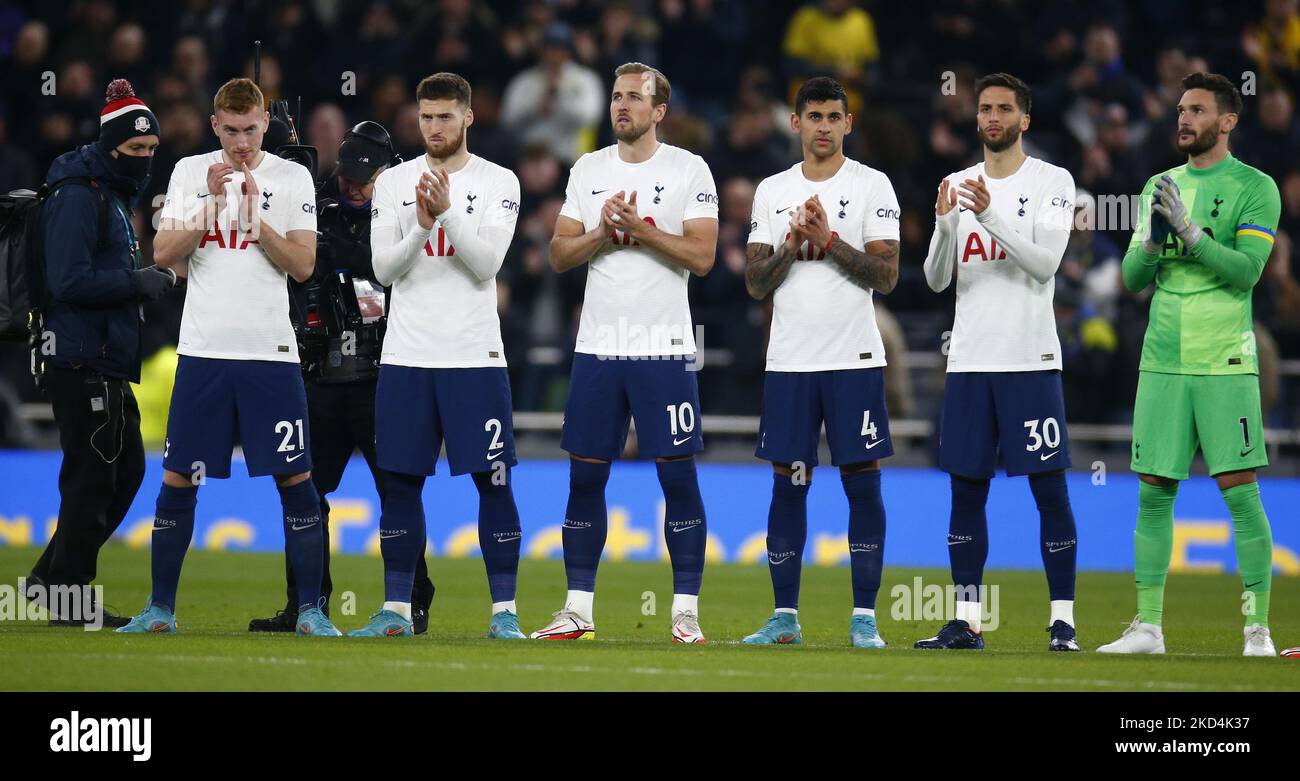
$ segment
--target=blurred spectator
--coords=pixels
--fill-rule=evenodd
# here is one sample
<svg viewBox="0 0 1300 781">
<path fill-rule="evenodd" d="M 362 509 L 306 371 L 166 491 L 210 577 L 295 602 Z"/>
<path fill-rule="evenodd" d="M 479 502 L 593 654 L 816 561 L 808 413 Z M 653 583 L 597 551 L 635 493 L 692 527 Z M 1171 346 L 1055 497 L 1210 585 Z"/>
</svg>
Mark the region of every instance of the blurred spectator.
<svg viewBox="0 0 1300 781">
<path fill-rule="evenodd" d="M 8 116 L 28 115 L 28 111 L 37 103 L 38 97 L 43 98 L 49 95 L 41 89 L 45 86 L 44 72 L 48 69 L 49 30 L 45 23 L 37 20 L 27 21 L 19 30 L 14 46 L 12 59 L 3 65 L 7 72 L 3 86 L 4 105 L 0 107 Z M 31 123 L 21 122 L 12 128 L 10 134 L 16 143 L 28 144 L 37 136 L 38 128 Z"/>
<path fill-rule="evenodd" d="M 1122 47 L 1119 33 L 1113 25 L 1107 22 L 1094 22 L 1088 29 L 1084 39 L 1084 61 L 1071 72 L 1063 85 L 1058 84 L 1056 89 L 1066 88 L 1073 99 L 1065 101 L 1066 109 L 1065 123 L 1079 143 L 1086 145 L 1096 142 L 1096 122 L 1109 105 L 1118 104 L 1123 107 L 1128 118 L 1135 122 L 1145 115 L 1145 91 L 1140 81 L 1130 73 L 1122 59 Z"/>
<path fill-rule="evenodd" d="M 25 189 L 36 190 L 40 185 L 32 157 L 22 148 L 11 141 L 7 136 L 7 121 L 0 115 L 0 195 L 16 189 Z"/>
<path fill-rule="evenodd" d="M 1114 103 L 1104 107 L 1096 125 L 1095 142 L 1086 146 L 1084 150 L 1082 167 L 1079 174 L 1079 184 L 1099 194 L 1134 194 L 1139 192 L 1151 172 L 1139 149 L 1132 144 L 1132 133 L 1128 112 L 1122 104 Z"/>
<path fill-rule="evenodd" d="M 797 89 L 807 78 L 817 75 L 830 75 L 837 79 L 847 92 L 849 113 L 860 114 L 863 108 L 863 90 L 874 81 L 874 70 L 880 57 L 874 22 L 870 14 L 851 0 L 821 0 L 804 6 L 795 12 L 787 27 L 783 47 L 786 69 L 791 77 L 787 100 L 792 106 Z"/>
<path fill-rule="evenodd" d="M 498 20 L 487 4 L 468 0 L 438 0 L 435 13 L 428 14 L 412 33 L 409 39 L 420 42 L 411 48 L 407 57 L 407 70 L 424 76 L 446 71 L 454 72 L 466 78 L 476 90 L 482 81 L 496 81 L 508 75 L 502 68 L 499 39 L 495 31 L 499 26 Z"/>
<path fill-rule="evenodd" d="M 1115 328 L 1093 308 L 1085 303 L 1081 285 L 1069 276 L 1057 275 L 1054 307 L 1063 363 L 1068 369 L 1062 373 L 1067 420 L 1085 422 L 1107 422 L 1110 411 L 1116 407 L 1115 386 L 1111 376 L 1119 343 Z"/>
<path fill-rule="evenodd" d="M 1269 86 L 1262 91 L 1257 102 L 1257 111 L 1243 118 L 1240 139 L 1234 139 L 1233 152 L 1239 158 L 1271 175 L 1279 175 L 1291 164 L 1300 148 L 1300 123 L 1295 118 L 1293 96 L 1280 86 Z"/>
<path fill-rule="evenodd" d="M 539 142 L 547 143 L 558 158 L 570 163 L 594 146 L 594 131 L 606 105 L 606 97 L 601 75 L 571 60 L 572 31 L 566 24 L 554 23 L 545 30 L 540 64 L 517 74 L 506 88 L 502 102 L 501 122 L 519 135 L 525 144 Z"/>
<path fill-rule="evenodd" d="M 756 182 L 792 165 L 796 158 L 790 154 L 787 142 L 789 115 L 785 116 L 787 125 L 777 129 L 767 104 L 751 101 L 737 106 L 732 112 L 726 125 L 726 135 L 710 157 L 711 170 L 717 182 L 740 176 Z"/>
<path fill-rule="evenodd" d="M 216 93 L 210 73 L 210 64 L 206 44 L 198 36 L 187 36 L 177 41 L 174 49 L 171 72 L 194 94 L 207 97 Z"/>
<path fill-rule="evenodd" d="M 733 98 L 744 98 L 748 93 L 739 75 L 746 61 L 746 48 L 754 45 L 755 39 L 750 33 L 750 12 L 754 5 L 742 0 L 661 0 L 658 4 L 660 29 L 658 58 L 661 68 L 673 83 L 674 102 L 713 122 L 722 123 Z M 709 52 L 707 67 L 700 67 L 699 52 Z M 742 83 L 733 96 L 730 89 L 739 79 Z M 775 61 L 763 64 L 775 65 Z"/>
<path fill-rule="evenodd" d="M 145 60 L 146 38 L 145 31 L 139 24 L 129 23 L 120 26 L 114 30 L 105 66 L 105 76 L 109 78 L 125 78 L 133 83 L 148 84 L 152 77 L 152 70 Z"/>
<path fill-rule="evenodd" d="M 763 372 L 769 309 L 747 295 L 744 274 L 755 183 L 742 175 L 723 179 L 715 169 L 714 174 L 721 182 L 718 260 L 708 275 L 690 280 L 690 299 L 693 322 L 702 330 L 701 348 L 705 351 L 700 385 L 702 405 L 722 414 L 752 414 L 761 402 L 760 384 L 753 380 Z M 775 168 L 763 175 L 775 173 Z"/>
<path fill-rule="evenodd" d="M 1112 323 L 1116 316 L 1117 303 L 1123 291 L 1120 266 L 1124 253 L 1103 233 L 1097 230 L 1097 201 L 1091 193 L 1081 189 L 1076 194 L 1075 217 L 1070 237 L 1058 273 L 1079 287 L 1082 303 Z"/>
<path fill-rule="evenodd" d="M 1300 86 L 1300 13 L 1297 9 L 1297 0 L 1266 0 L 1264 18 L 1256 24 L 1248 26 L 1243 32 L 1241 42 L 1242 50 L 1258 69 L 1263 80 L 1284 83 L 1293 94 Z"/>
<path fill-rule="evenodd" d="M 349 127 L 346 115 L 335 103 L 321 103 L 313 109 L 306 123 L 304 143 L 314 146 L 318 151 L 319 170 L 317 172 L 318 179 L 323 180 L 330 176 L 337 162 L 338 150 Z"/>
<path fill-rule="evenodd" d="M 109 46 L 117 14 L 114 3 L 107 0 L 84 0 L 70 8 L 70 20 L 72 24 L 59 49 L 55 59 L 61 62 L 75 58 L 85 60 L 97 66 L 104 65 L 108 58 Z"/>
</svg>

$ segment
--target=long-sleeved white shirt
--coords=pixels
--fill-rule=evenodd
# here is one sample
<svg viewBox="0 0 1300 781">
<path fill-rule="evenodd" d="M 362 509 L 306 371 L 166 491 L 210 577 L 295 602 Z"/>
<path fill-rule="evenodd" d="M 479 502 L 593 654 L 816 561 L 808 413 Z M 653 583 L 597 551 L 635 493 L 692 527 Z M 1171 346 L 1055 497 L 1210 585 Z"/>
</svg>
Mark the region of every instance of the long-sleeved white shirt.
<svg viewBox="0 0 1300 781">
<path fill-rule="evenodd" d="M 1072 176 L 1065 170 L 1030 156 L 1011 177 L 989 178 L 982 163 L 947 177 L 950 187 L 959 187 L 963 181 L 983 176 L 991 198 L 990 206 L 978 216 L 959 206 L 937 220 L 923 272 L 932 290 L 943 291 L 956 275 L 957 287 L 956 315 L 948 350 L 948 372 L 1036 371 L 1062 368 L 1053 306 L 1054 278 L 1069 239 L 1074 213 L 1075 188 Z"/>
<path fill-rule="evenodd" d="M 393 288 L 381 360 L 383 364 L 430 368 L 462 368 L 506 365 L 500 333 L 495 278 L 510 245 L 518 215 L 520 188 L 514 172 L 473 155 L 462 169 L 450 175 L 450 207 L 437 217 L 432 230 L 420 227 L 415 204 L 418 179 L 431 168 L 425 155 L 382 172 L 375 184 L 371 234 L 372 260 L 378 282 Z"/>
</svg>

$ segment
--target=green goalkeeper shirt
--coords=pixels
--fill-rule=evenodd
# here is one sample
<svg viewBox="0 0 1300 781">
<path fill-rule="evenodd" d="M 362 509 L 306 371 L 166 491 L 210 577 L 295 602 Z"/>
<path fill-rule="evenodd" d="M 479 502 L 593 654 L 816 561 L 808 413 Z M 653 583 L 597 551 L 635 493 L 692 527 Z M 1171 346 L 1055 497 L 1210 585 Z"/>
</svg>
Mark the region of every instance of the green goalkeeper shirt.
<svg viewBox="0 0 1300 781">
<path fill-rule="evenodd" d="M 1197 169 L 1185 164 L 1149 178 L 1140 196 L 1139 220 L 1122 264 L 1125 285 L 1134 293 L 1155 282 L 1140 366 L 1141 371 L 1201 375 L 1258 374 L 1252 325 L 1252 291 L 1271 252 L 1280 215 L 1280 194 L 1272 177 L 1230 155 L 1209 168 Z M 1147 255 L 1143 246 L 1156 182 L 1166 173 L 1176 182 L 1191 219 L 1205 234 L 1194 247 L 1186 248 L 1176 235 L 1170 235 L 1158 255 Z"/>
</svg>

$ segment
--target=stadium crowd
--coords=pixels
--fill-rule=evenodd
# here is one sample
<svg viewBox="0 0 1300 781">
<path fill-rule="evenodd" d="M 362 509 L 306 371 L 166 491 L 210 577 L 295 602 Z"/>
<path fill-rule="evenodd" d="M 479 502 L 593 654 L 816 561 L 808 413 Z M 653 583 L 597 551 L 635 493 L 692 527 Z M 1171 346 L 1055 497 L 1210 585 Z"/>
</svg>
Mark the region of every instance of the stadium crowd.
<svg viewBox="0 0 1300 781">
<path fill-rule="evenodd" d="M 978 159 L 973 83 L 979 74 L 1001 70 L 1022 75 L 1035 89 L 1026 150 L 1074 172 L 1083 210 L 1056 281 L 1056 311 L 1065 360 L 1066 402 L 1070 422 L 1129 422 L 1150 290 L 1134 298 L 1121 286 L 1119 265 L 1132 228 L 1088 206 L 1136 196 L 1148 175 L 1180 162 L 1172 141 L 1180 78 L 1195 70 L 1212 70 L 1240 79 L 1246 103 L 1233 154 L 1275 177 L 1283 194 L 1283 213 L 1275 249 L 1254 300 L 1264 408 L 1271 426 L 1300 426 L 1300 377 L 1284 370 L 1300 360 L 1300 279 L 1293 242 L 1300 233 L 1300 125 L 1294 108 L 1300 83 L 1300 11 L 1297 0 L 1060 0 L 1056 2 L 937 0 L 920 5 L 881 2 L 769 0 L 291 0 L 285 2 L 50 0 L 37 5 L 0 0 L 0 191 L 37 187 L 55 156 L 94 138 L 105 83 L 127 77 L 156 112 L 163 131 L 149 191 L 134 219 L 146 245 L 172 167 L 179 158 L 218 148 L 207 121 L 215 88 L 232 75 L 253 75 L 252 41 L 262 40 L 261 86 L 268 99 L 288 98 L 305 141 L 320 150 L 320 176 L 328 176 L 344 132 L 356 122 L 373 119 L 388 128 L 405 160 L 422 154 L 413 88 L 424 75 L 457 71 L 474 85 L 471 151 L 517 171 L 523 192 L 516 236 L 499 278 L 500 316 L 518 410 L 560 410 L 585 283 L 585 267 L 557 276 L 546 259 L 570 164 L 583 152 L 612 143 L 606 97 L 616 64 L 636 60 L 659 66 L 673 83 L 663 140 L 701 154 L 711 167 L 722 200 L 718 260 L 711 273 L 691 281 L 692 312 L 706 353 L 700 385 L 704 413 L 757 414 L 770 306 L 748 298 L 743 275 L 751 200 L 757 181 L 799 160 L 797 140 L 787 125 L 797 84 L 814 73 L 832 75 L 848 88 L 855 122 L 845 153 L 889 174 L 902 206 L 902 266 L 897 289 L 876 301 L 893 373 L 888 404 L 896 417 L 926 417 L 940 383 L 910 381 L 905 354 L 941 356 L 952 319 L 953 293 L 931 294 L 920 272 L 933 223 L 934 189 L 942 177 Z M 16 404 L 36 400 L 22 345 L 0 344 L 0 446 L 27 443 Z M 147 307 L 146 356 L 176 344 L 183 295 Z M 912 370 L 942 372 L 939 357 Z"/>
</svg>

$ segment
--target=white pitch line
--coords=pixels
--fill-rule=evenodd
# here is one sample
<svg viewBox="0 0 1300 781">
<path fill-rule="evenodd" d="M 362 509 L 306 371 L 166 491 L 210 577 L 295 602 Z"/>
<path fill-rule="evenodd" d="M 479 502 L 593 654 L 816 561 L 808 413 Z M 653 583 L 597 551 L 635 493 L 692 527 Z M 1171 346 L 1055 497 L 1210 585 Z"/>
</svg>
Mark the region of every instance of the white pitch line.
<svg viewBox="0 0 1300 781">
<path fill-rule="evenodd" d="M 550 674 L 590 674 L 611 675 L 628 673 L 649 676 L 664 676 L 780 679 L 787 677 L 786 673 L 726 668 L 708 670 L 647 667 L 610 668 L 585 665 L 550 665 L 535 663 L 502 665 L 424 660 L 378 659 L 366 661 L 369 666 L 406 669 L 433 669 L 455 671 L 479 670 L 489 672 L 505 671 Z M 131 661 L 160 661 L 172 663 L 234 664 L 355 667 L 354 660 L 334 659 L 310 660 L 298 657 L 153 655 L 56 653 L 42 655 L 75 659 Z M 1042 686 L 1080 686 L 1099 688 L 1234 691 L 1259 691 L 1257 687 L 1242 685 L 1226 687 L 1206 687 L 1196 683 L 1176 681 L 1117 680 L 1058 677 L 1047 678 L 1018 677 L 1005 680 L 1011 684 Z M 809 671 L 797 673 L 799 677 L 823 680 L 839 680 L 951 684 L 951 676 L 873 673 L 841 674 Z"/>
</svg>

